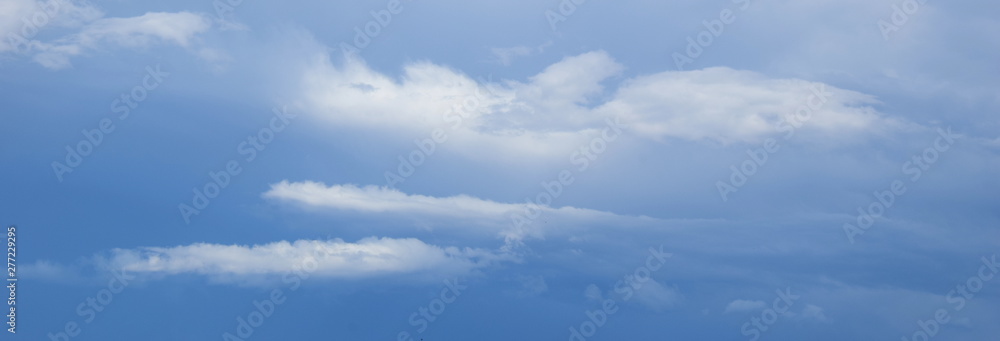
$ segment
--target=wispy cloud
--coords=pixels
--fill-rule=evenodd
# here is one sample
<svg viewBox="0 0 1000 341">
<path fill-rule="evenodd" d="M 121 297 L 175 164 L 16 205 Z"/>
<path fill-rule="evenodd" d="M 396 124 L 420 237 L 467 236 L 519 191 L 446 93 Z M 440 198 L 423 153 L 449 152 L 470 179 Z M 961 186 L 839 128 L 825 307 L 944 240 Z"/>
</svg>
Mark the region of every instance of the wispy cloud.
<svg viewBox="0 0 1000 341">
<path fill-rule="evenodd" d="M 71 66 L 70 58 L 90 51 L 113 47 L 143 48 L 158 44 L 171 44 L 187 48 L 195 37 L 211 28 L 211 20 L 203 15 L 190 12 L 150 12 L 134 17 L 115 17 L 105 18 L 103 12 L 91 3 L 83 1 L 63 0 L 33 1 L 29 0 L 10 0 L 0 2 L 0 36 L 4 37 L 0 42 L 0 53 L 18 52 L 31 57 L 36 62 L 49 69 L 61 69 Z M 67 28 L 73 32 L 54 39 L 41 39 L 52 36 L 39 34 L 54 28 Z"/>
<path fill-rule="evenodd" d="M 369 237 L 352 244 L 339 239 L 329 240 L 298 240 L 293 242 L 283 241 L 259 245 L 230 245 L 201 243 L 171 247 L 147 247 L 132 249 L 113 249 L 106 263 L 113 268 L 141 274 L 170 275 L 190 273 L 210 276 L 214 278 L 237 278 L 244 279 L 248 276 L 274 276 L 305 268 L 316 268 L 310 272 L 316 277 L 352 279 L 415 273 L 445 275 L 464 274 L 500 261 L 511 260 L 510 256 L 502 255 L 483 249 L 444 247 L 427 244 L 417 239 L 407 238 L 401 239 Z"/>
<path fill-rule="evenodd" d="M 494 55 L 495 61 L 504 66 L 510 66 L 513 60 L 520 57 L 524 57 L 544 52 L 546 48 L 554 44 L 553 41 L 548 41 L 534 48 L 522 45 L 511 47 L 496 47 L 490 48 L 490 52 Z"/>
<path fill-rule="evenodd" d="M 350 184 L 328 186 L 324 184 L 310 181 L 300 182 L 290 182 L 286 180 L 272 185 L 270 190 L 264 193 L 263 197 L 295 202 L 307 205 L 374 213 L 391 212 L 413 213 L 462 217 L 501 217 L 506 213 L 512 212 L 523 208 L 525 204 L 509 204 L 480 199 L 466 195 L 459 195 L 441 198 L 414 194 L 407 194 L 395 189 L 370 185 L 362 187 Z"/>
<path fill-rule="evenodd" d="M 745 312 L 758 311 L 766 308 L 766 304 L 764 301 L 754 300 L 748 300 L 738 299 L 731 302 L 725 307 L 724 312 L 727 313 L 741 313 Z"/>
<path fill-rule="evenodd" d="M 458 229 L 467 234 L 472 226 L 465 224 L 455 224 L 456 220 L 473 221 L 477 230 L 512 242 L 530 238 L 543 238 L 547 232 L 564 232 L 586 228 L 585 221 L 597 219 L 650 219 L 643 217 L 627 217 L 608 212 L 567 206 L 555 208 L 549 206 L 524 203 L 502 203 L 465 195 L 438 197 L 404 193 L 396 189 L 375 186 L 331 185 L 310 181 L 300 182 L 290 182 L 286 180 L 272 185 L 262 196 L 308 207 L 366 213 L 384 213 L 423 217 L 438 217 L 450 222 L 443 225 Z M 522 216 L 529 214 L 534 215 L 544 215 L 553 222 L 515 223 L 513 217 L 516 213 Z"/>
<path fill-rule="evenodd" d="M 36 43 L 33 47 L 40 51 L 34 58 L 35 61 L 50 69 L 60 69 L 70 66 L 69 58 L 83 53 L 87 50 L 96 49 L 103 45 L 130 47 L 143 47 L 158 43 L 171 43 L 186 48 L 194 36 L 211 28 L 210 20 L 202 15 L 186 12 L 171 13 L 151 12 L 141 16 L 125 18 L 105 18 L 94 21 L 83 27 L 81 31 L 49 43 Z"/>
</svg>

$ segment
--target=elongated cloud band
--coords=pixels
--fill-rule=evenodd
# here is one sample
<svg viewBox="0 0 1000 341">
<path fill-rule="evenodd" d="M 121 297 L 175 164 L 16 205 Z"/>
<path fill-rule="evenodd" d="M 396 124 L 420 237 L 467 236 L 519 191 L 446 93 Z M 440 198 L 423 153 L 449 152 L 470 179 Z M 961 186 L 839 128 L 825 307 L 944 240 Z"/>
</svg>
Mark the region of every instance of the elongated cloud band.
<svg viewBox="0 0 1000 341">
<path fill-rule="evenodd" d="M 283 241 L 254 246 L 210 244 L 202 243 L 172 247 L 149 247 L 134 249 L 114 249 L 109 262 L 112 266 L 129 272 L 163 274 L 176 274 L 189 273 L 226 276 L 279 275 L 296 270 L 305 269 L 320 277 L 339 278 L 360 278 L 394 274 L 421 273 L 443 273 L 450 274 L 463 273 L 507 258 L 482 249 L 443 247 L 426 244 L 418 239 L 400 239 L 371 237 L 352 243 L 337 239 L 328 241 L 312 240 Z"/>
<path fill-rule="evenodd" d="M 460 195 L 443 198 L 404 193 L 395 189 L 375 186 L 359 187 L 351 184 L 327 186 L 321 183 L 309 181 L 294 182 L 283 181 L 271 186 L 271 190 L 265 193 L 264 197 L 297 202 L 308 205 L 366 212 L 419 212 L 423 214 L 455 216 L 483 216 L 500 217 L 507 213 L 523 209 L 525 204 L 500 203 L 464 195 Z"/>
</svg>

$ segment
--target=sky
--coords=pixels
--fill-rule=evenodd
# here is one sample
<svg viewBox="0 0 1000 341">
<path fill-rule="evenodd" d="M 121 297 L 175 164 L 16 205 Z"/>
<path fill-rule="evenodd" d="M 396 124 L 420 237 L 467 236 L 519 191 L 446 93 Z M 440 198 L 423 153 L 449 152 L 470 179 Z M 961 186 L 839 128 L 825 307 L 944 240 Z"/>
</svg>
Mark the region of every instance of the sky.
<svg viewBox="0 0 1000 341">
<path fill-rule="evenodd" d="M 0 0 L 0 222 L 8 231 L 7 324 L 0 340 L 578 340 L 988 340 L 1000 334 L 1000 203 L 1000 95 L 1000 25 L 996 2 L 907 0 L 521 1 L 390 0 L 339 2 L 178 1 L 163 3 L 91 0 Z"/>
</svg>

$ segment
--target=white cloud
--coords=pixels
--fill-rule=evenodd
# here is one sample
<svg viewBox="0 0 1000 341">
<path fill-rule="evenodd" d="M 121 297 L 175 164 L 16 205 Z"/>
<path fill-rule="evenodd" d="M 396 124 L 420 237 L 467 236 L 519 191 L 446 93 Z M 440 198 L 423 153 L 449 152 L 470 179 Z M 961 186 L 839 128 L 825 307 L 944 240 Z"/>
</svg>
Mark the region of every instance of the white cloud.
<svg viewBox="0 0 1000 341">
<path fill-rule="evenodd" d="M 71 283 L 84 281 L 81 276 L 76 267 L 66 266 L 48 261 L 44 260 L 37 260 L 33 263 L 22 264 L 17 270 L 20 276 L 24 278 L 57 282 Z"/>
<path fill-rule="evenodd" d="M 509 66 L 515 58 L 528 56 L 534 54 L 544 52 L 545 49 L 553 44 L 553 41 L 548 41 L 534 48 L 523 45 L 505 48 L 494 47 L 490 49 L 490 51 L 496 59 L 495 61 L 504 66 Z"/>
<path fill-rule="evenodd" d="M 813 98 L 814 110 L 803 125 L 805 129 L 824 133 L 823 139 L 840 142 L 853 133 L 875 133 L 895 129 L 901 122 L 883 116 L 867 105 L 878 103 L 872 96 L 806 80 L 769 78 L 762 74 L 720 67 L 691 71 L 673 71 L 637 76 L 616 82 L 625 68 L 604 51 L 594 51 L 563 59 L 524 81 L 477 81 L 459 71 L 427 62 L 408 64 L 399 80 L 373 70 L 355 56 L 347 55 L 341 66 L 334 66 L 325 54 L 305 71 L 302 82 L 305 110 L 341 126 L 348 125 L 388 133 L 408 132 L 425 136 L 438 127 L 459 143 L 449 142 L 446 147 L 476 157 L 483 155 L 516 157 L 539 156 L 553 157 L 557 153 L 567 153 L 599 132 L 607 118 L 619 116 L 639 136 L 654 140 L 675 139 L 721 143 L 757 143 L 765 137 L 783 134 L 781 121 L 800 122 L 788 119 Z"/>
<path fill-rule="evenodd" d="M 519 118 L 528 108 L 516 102 L 518 86 L 512 83 L 507 85 L 475 80 L 469 76 L 450 68 L 426 62 L 407 64 L 399 80 L 371 69 L 360 59 L 349 55 L 338 68 L 324 54 L 318 62 L 306 68 L 302 83 L 302 89 L 304 110 L 339 126 L 353 126 L 394 135 L 402 133 L 430 136 L 435 129 L 440 129 L 448 138 L 442 147 L 456 150 L 472 157 L 508 159 L 516 157 L 550 157 L 556 153 L 566 153 L 588 140 L 580 131 L 534 130 L 525 128 Z"/>
<path fill-rule="evenodd" d="M 584 296 L 589 300 L 596 301 L 603 301 L 604 299 L 603 294 L 600 288 L 593 284 L 589 284 L 586 288 L 584 292 Z"/>
<path fill-rule="evenodd" d="M 754 300 L 746 300 L 738 299 L 729 303 L 724 309 L 724 313 L 731 313 L 735 312 L 738 313 L 755 311 L 762 310 L 767 306 L 764 301 Z"/>
<path fill-rule="evenodd" d="M 371 213 L 392 213 L 417 216 L 436 216 L 451 219 L 468 219 L 483 231 L 506 239 L 509 248 L 513 248 L 521 241 L 527 238 L 542 238 L 546 231 L 553 231 L 557 229 L 564 234 L 578 224 L 566 223 L 563 219 L 573 221 L 601 218 L 623 218 L 612 213 L 566 206 L 557 208 L 541 205 L 529 205 L 525 203 L 501 203 L 465 195 L 459 195 L 447 197 L 434 197 L 415 194 L 406 194 L 396 189 L 374 186 L 359 187 L 351 184 L 328 186 L 322 183 L 309 181 L 301 182 L 290 182 L 286 180 L 272 185 L 262 196 L 311 207 Z M 560 221 L 561 224 L 529 221 L 528 213 L 545 215 L 545 220 Z M 513 224 L 512 215 L 519 214 L 527 222 L 524 224 Z M 468 233 L 471 226 L 463 224 L 447 224 Z"/>
<path fill-rule="evenodd" d="M 143 274 L 170 275 L 188 273 L 207 275 L 216 278 L 243 278 L 264 275 L 278 276 L 300 269 L 314 269 L 309 276 L 332 278 L 362 278 L 386 275 L 418 273 L 422 274 L 449 275 L 463 274 L 499 261 L 511 260 L 510 256 L 496 254 L 488 250 L 480 249 L 433 246 L 416 239 L 399 239 L 370 237 L 354 243 L 345 242 L 341 240 L 299 240 L 292 242 L 283 241 L 253 246 L 198 243 L 186 246 L 166 247 L 147 247 L 135 249 L 114 249 L 107 264 L 113 268 Z"/>
<path fill-rule="evenodd" d="M 663 311 L 673 306 L 681 300 L 682 296 L 676 288 L 664 286 L 652 278 L 643 283 L 641 287 L 635 291 L 634 300 L 652 310 L 657 311 Z"/>
<path fill-rule="evenodd" d="M 38 13 L 47 21 L 49 18 L 33 0 L 4 0 L 0 2 L 0 52 L 5 52 L 18 48 L 12 44 L 14 41 L 8 37 L 12 35 L 22 36 L 27 35 L 29 40 L 37 31 L 37 28 L 33 28 L 34 24 L 29 23 L 33 14 Z"/>
<path fill-rule="evenodd" d="M 95 21 L 89 25 L 75 37 L 76 41 L 84 45 L 92 45 L 101 40 L 109 40 L 124 46 L 146 46 L 156 39 L 174 43 L 180 46 L 187 46 L 192 36 L 197 33 L 207 30 L 210 26 L 210 21 L 201 15 L 187 12 L 170 13 L 158 12 L 150 12 L 141 16 L 126 18 L 108 18 Z"/>
<path fill-rule="evenodd" d="M 801 313 L 801 319 L 812 319 L 821 322 L 827 322 L 831 321 L 825 316 L 824 309 L 816 305 L 808 304 L 803 309 Z"/>
<path fill-rule="evenodd" d="M 351 184 L 327 186 L 321 183 L 309 181 L 291 183 L 286 181 L 271 185 L 271 189 L 262 196 L 266 197 L 298 202 L 312 206 L 320 206 L 344 210 L 351 210 L 363 212 L 397 212 L 466 217 L 477 217 L 484 216 L 501 217 L 505 214 L 523 208 L 525 204 L 508 204 L 485 200 L 465 195 L 440 198 L 414 194 L 406 194 L 396 189 L 374 186 L 359 187 Z"/>
<path fill-rule="evenodd" d="M 709 140 L 726 144 L 737 142 L 755 142 L 766 136 L 775 136 L 782 132 L 782 122 L 811 129 L 838 134 L 879 129 L 894 125 L 892 121 L 883 118 L 871 108 L 864 105 L 876 102 L 873 97 L 856 92 L 837 88 L 826 84 L 796 79 L 771 79 L 752 71 L 740 71 L 722 67 L 714 67 L 701 70 L 658 73 L 634 78 L 624 83 L 614 98 L 600 109 L 622 113 L 626 121 L 633 122 L 634 131 L 651 138 L 678 138 L 690 140 Z M 796 111 L 809 108 L 801 113 L 806 119 L 795 118 Z M 808 107 L 811 100 L 813 108 Z"/>
<path fill-rule="evenodd" d="M 101 17 L 103 13 L 88 3 L 80 1 L 66 0 L 49 0 L 45 1 L 23 0 L 0 0 L 0 53 L 18 50 L 24 52 L 36 44 L 31 42 L 41 30 L 51 27 L 77 27 Z"/>
<path fill-rule="evenodd" d="M 113 46 L 140 48 L 160 43 L 173 44 L 188 48 L 193 38 L 211 27 L 211 20 L 200 14 L 185 12 L 170 13 L 150 12 L 137 17 L 103 18 L 104 13 L 88 2 L 71 0 L 49 0 L 43 1 L 21 0 L 0 0 L 0 53 L 16 52 L 28 55 L 36 62 L 47 68 L 60 69 L 70 66 L 70 58 L 88 51 Z M 39 33 L 53 28 L 71 28 L 74 32 L 53 40 L 41 41 Z"/>
<path fill-rule="evenodd" d="M 632 296 L 624 296 L 619 293 L 608 290 L 607 295 L 596 285 L 592 284 L 588 285 L 584 291 L 584 297 L 591 301 L 600 302 L 610 298 L 623 302 L 629 302 L 636 303 L 654 311 L 660 312 L 670 308 L 677 304 L 683 297 L 675 287 L 668 287 L 663 285 L 654 279 L 650 278 L 634 291 Z"/>
<path fill-rule="evenodd" d="M 577 132 L 596 127 L 607 117 L 615 117 L 617 113 L 600 110 L 591 110 L 590 107 L 599 104 L 596 98 L 604 92 L 603 82 L 622 73 L 624 66 L 615 62 L 613 58 L 604 51 L 593 51 L 576 56 L 568 57 L 548 67 L 540 73 L 529 78 L 528 83 L 508 82 L 509 86 L 515 91 L 511 107 L 506 109 L 503 121 L 493 120 L 507 124 L 506 129 L 525 129 L 537 131 L 547 131 L 551 130 Z"/>
<path fill-rule="evenodd" d="M 518 275 L 514 278 L 516 283 L 521 286 L 512 293 L 518 297 L 531 297 L 540 295 L 548 290 L 548 286 L 543 276 L 534 276 Z"/>
<path fill-rule="evenodd" d="M 517 47 L 503 48 L 491 48 L 491 52 L 497 59 L 500 64 L 505 66 L 509 66 L 514 58 L 518 57 L 527 56 L 531 54 L 533 50 L 531 48 L 524 46 L 515 46 Z"/>
<path fill-rule="evenodd" d="M 82 53 L 87 50 L 97 48 L 103 44 L 111 44 L 127 47 L 143 47 L 158 43 L 172 43 L 186 48 L 194 36 L 211 28 L 210 20 L 201 15 L 187 12 L 170 13 L 150 12 L 141 16 L 126 18 L 106 18 L 93 21 L 85 26 L 77 33 L 59 39 L 51 43 L 38 43 L 33 46 L 40 51 L 33 59 L 47 68 L 56 69 L 64 68 L 70 65 L 69 58 Z"/>
</svg>

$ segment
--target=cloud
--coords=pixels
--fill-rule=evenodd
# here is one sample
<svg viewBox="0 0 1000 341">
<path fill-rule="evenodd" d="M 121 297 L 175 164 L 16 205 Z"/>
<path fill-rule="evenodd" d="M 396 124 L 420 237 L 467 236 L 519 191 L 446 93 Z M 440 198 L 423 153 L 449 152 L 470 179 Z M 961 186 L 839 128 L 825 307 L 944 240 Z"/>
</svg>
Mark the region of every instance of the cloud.
<svg viewBox="0 0 1000 341">
<path fill-rule="evenodd" d="M 793 127 L 821 133 L 817 138 L 828 142 L 849 141 L 854 134 L 875 134 L 891 131 L 905 125 L 904 121 L 884 116 L 870 106 L 879 102 L 873 96 L 801 79 L 771 78 L 759 73 L 719 67 L 690 71 L 670 71 L 620 78 L 625 68 L 604 51 L 592 51 L 562 59 L 523 81 L 509 80 L 495 81 L 477 80 L 457 70 L 427 62 L 407 64 L 398 80 L 369 68 L 358 56 L 346 55 L 340 66 L 335 66 L 325 54 L 307 68 L 302 79 L 303 106 L 306 111 L 340 126 L 354 126 L 385 133 L 428 134 L 435 129 L 441 130 L 449 140 L 463 141 L 444 146 L 477 157 L 485 155 L 522 159 L 532 156 L 552 157 L 558 153 L 566 153 L 597 135 L 607 118 L 620 117 L 638 136 L 657 141 L 675 139 L 725 144 L 738 143 L 756 143 L 767 137 L 785 134 Z M 522 53 L 525 49 L 517 49 L 503 53 Z"/>
<path fill-rule="evenodd" d="M 801 313 L 801 319 L 812 319 L 821 322 L 827 322 L 831 321 L 825 316 L 824 309 L 816 305 L 808 304 L 803 309 Z"/>
<path fill-rule="evenodd" d="M 504 66 L 510 66 L 512 62 L 515 58 L 527 56 L 538 53 L 543 53 L 545 49 L 553 44 L 553 41 L 548 41 L 534 48 L 522 45 L 505 48 L 494 47 L 489 50 L 495 58 L 495 61 Z"/>
<path fill-rule="evenodd" d="M 596 301 L 603 301 L 604 297 L 602 292 L 600 288 L 594 284 L 589 284 L 586 288 L 584 292 L 584 296 L 589 300 Z"/>
<path fill-rule="evenodd" d="M 621 302 L 631 302 L 636 303 L 654 311 L 661 312 L 675 306 L 683 297 L 675 287 L 668 287 L 661 284 L 654 279 L 650 279 L 644 282 L 635 290 L 633 295 L 628 296 L 624 296 L 617 292 L 607 291 L 607 296 L 597 285 L 593 284 L 588 285 L 583 292 L 584 297 L 591 301 L 602 302 L 607 299 L 617 300 Z"/>
<path fill-rule="evenodd" d="M 122 18 L 108 18 L 99 20 L 92 23 L 74 37 L 76 42 L 85 45 L 92 45 L 102 40 L 108 40 L 124 46 L 145 46 L 158 39 L 167 42 L 171 42 L 180 46 L 187 46 L 192 36 L 197 33 L 207 30 L 210 26 L 209 20 L 201 15 L 188 12 L 169 13 L 159 12 L 150 12 L 138 17 Z"/>
<path fill-rule="evenodd" d="M 51 27 L 78 27 L 103 16 L 102 12 L 87 2 L 68 0 L 49 0 L 45 1 L 23 0 L 5 0 L 0 2 L 0 53 L 15 51 L 25 52 L 33 46 L 31 42 L 41 30 Z"/>
<path fill-rule="evenodd" d="M 362 187 L 350 184 L 328 186 L 322 183 L 310 181 L 300 182 L 290 182 L 286 180 L 271 185 L 271 189 L 264 193 L 263 197 L 311 207 L 366 213 L 385 213 L 424 217 L 425 216 L 440 217 L 452 222 L 449 227 L 469 232 L 470 224 L 454 224 L 455 220 L 466 219 L 481 230 L 506 239 L 509 248 L 514 248 L 525 238 L 542 238 L 547 231 L 558 231 L 562 233 L 581 228 L 582 223 L 599 219 L 625 219 L 634 217 L 621 216 L 608 212 L 565 206 L 557 208 L 527 203 L 502 203 L 464 195 L 445 197 L 436 197 L 404 193 L 396 189 L 369 185 Z M 545 222 L 536 222 L 530 217 L 545 216 Z M 520 223 L 515 223 L 513 216 L 518 217 Z"/>
<path fill-rule="evenodd" d="M 207 31 L 211 26 L 211 20 L 202 15 L 188 12 L 149 12 L 137 17 L 103 18 L 104 13 L 86 1 L 62 0 L 35 1 L 27 0 L 7 0 L 0 3 L 0 53 L 16 52 L 28 55 L 36 62 L 49 69 L 62 69 L 70 66 L 70 58 L 92 50 L 115 46 L 131 48 L 142 48 L 157 44 L 172 44 L 187 48 L 197 34 Z M 53 28 L 68 28 L 75 32 L 52 40 L 41 41 L 39 33 Z"/>
<path fill-rule="evenodd" d="M 885 118 L 867 105 L 877 103 L 872 96 L 831 86 L 826 84 L 796 79 L 770 79 L 756 72 L 733 70 L 722 66 L 692 71 L 672 71 L 636 77 L 625 82 L 613 99 L 600 109 L 611 112 L 623 113 L 624 120 L 632 122 L 636 133 L 655 139 L 674 138 L 696 141 L 713 141 L 725 144 L 740 142 L 754 143 L 765 137 L 778 135 L 789 129 L 803 127 L 833 135 L 855 132 L 871 132 L 900 125 L 894 120 Z"/>
<path fill-rule="evenodd" d="M 521 298 L 537 296 L 542 294 L 548 290 L 548 286 L 543 276 L 516 275 L 514 278 L 515 282 L 520 286 L 513 291 L 513 295 Z"/>
<path fill-rule="evenodd" d="M 396 189 L 374 186 L 359 187 L 351 184 L 326 186 L 325 184 L 311 181 L 290 183 L 286 180 L 272 185 L 270 190 L 262 195 L 266 198 L 273 198 L 301 203 L 306 205 L 373 213 L 390 212 L 417 213 L 461 217 L 479 217 L 483 216 L 500 217 L 507 213 L 522 209 L 525 204 L 505 204 L 464 195 L 440 198 L 414 194 L 406 194 Z"/>
<path fill-rule="evenodd" d="M 657 311 L 663 311 L 673 306 L 681 300 L 682 296 L 676 288 L 668 287 L 664 286 L 655 280 L 651 279 L 646 282 L 642 283 L 642 287 L 635 291 L 634 300 L 652 310 Z"/>
<path fill-rule="evenodd" d="M 738 313 L 755 311 L 762 310 L 766 307 L 766 303 L 762 301 L 756 300 L 752 301 L 748 300 L 737 299 L 729 303 L 725 308 L 723 313 Z"/>
<path fill-rule="evenodd" d="M 80 32 L 59 39 L 51 43 L 38 43 L 33 46 L 40 51 L 33 59 L 49 69 L 60 69 L 70 66 L 69 58 L 81 54 L 88 49 L 95 49 L 105 44 L 129 47 L 145 47 L 157 43 L 172 43 L 186 48 L 194 36 L 211 28 L 210 20 L 202 15 L 186 12 L 171 13 L 151 12 L 141 16 L 126 18 L 107 18 L 96 20 L 84 26 Z"/>
<path fill-rule="evenodd" d="M 531 48 L 524 46 L 515 46 L 517 47 L 503 48 L 491 48 L 491 52 L 497 59 L 500 64 L 505 66 L 509 66 L 514 58 L 519 57 L 526 56 L 530 55 L 533 51 Z"/>
<path fill-rule="evenodd" d="M 62 282 L 67 283 L 80 282 L 85 281 L 79 272 L 79 267 L 67 266 L 44 260 L 37 260 L 33 263 L 22 264 L 18 269 L 18 273 L 21 277 L 26 278 L 56 282 Z"/>
<path fill-rule="evenodd" d="M 352 244 L 339 239 L 329 240 L 298 240 L 293 242 L 283 241 L 251 246 L 198 243 L 184 246 L 168 247 L 146 247 L 134 249 L 113 249 L 107 263 L 110 267 L 140 274 L 171 275 L 188 273 L 206 275 L 215 278 L 244 278 L 258 276 L 278 276 L 295 271 L 308 271 L 312 269 L 310 276 L 329 278 L 352 279 L 412 273 L 443 275 L 465 274 L 472 270 L 485 267 L 495 262 L 511 260 L 509 256 L 501 255 L 482 249 L 442 247 L 427 244 L 417 239 L 398 239 L 369 237 Z"/>
<path fill-rule="evenodd" d="M 531 109 L 517 102 L 517 91 L 524 86 L 506 85 L 485 80 L 478 81 L 456 70 L 427 62 L 413 63 L 405 66 L 399 80 L 371 69 L 359 57 L 348 55 L 339 67 L 332 64 L 326 54 L 306 69 L 301 82 L 303 110 L 340 127 L 358 127 L 391 135 L 408 134 L 431 135 L 433 131 L 440 131 L 448 142 L 441 145 L 475 157 L 498 157 L 502 159 L 538 156 L 550 157 L 556 153 L 565 153 L 585 142 L 587 137 L 577 131 L 525 129 L 518 118 Z"/>
</svg>

